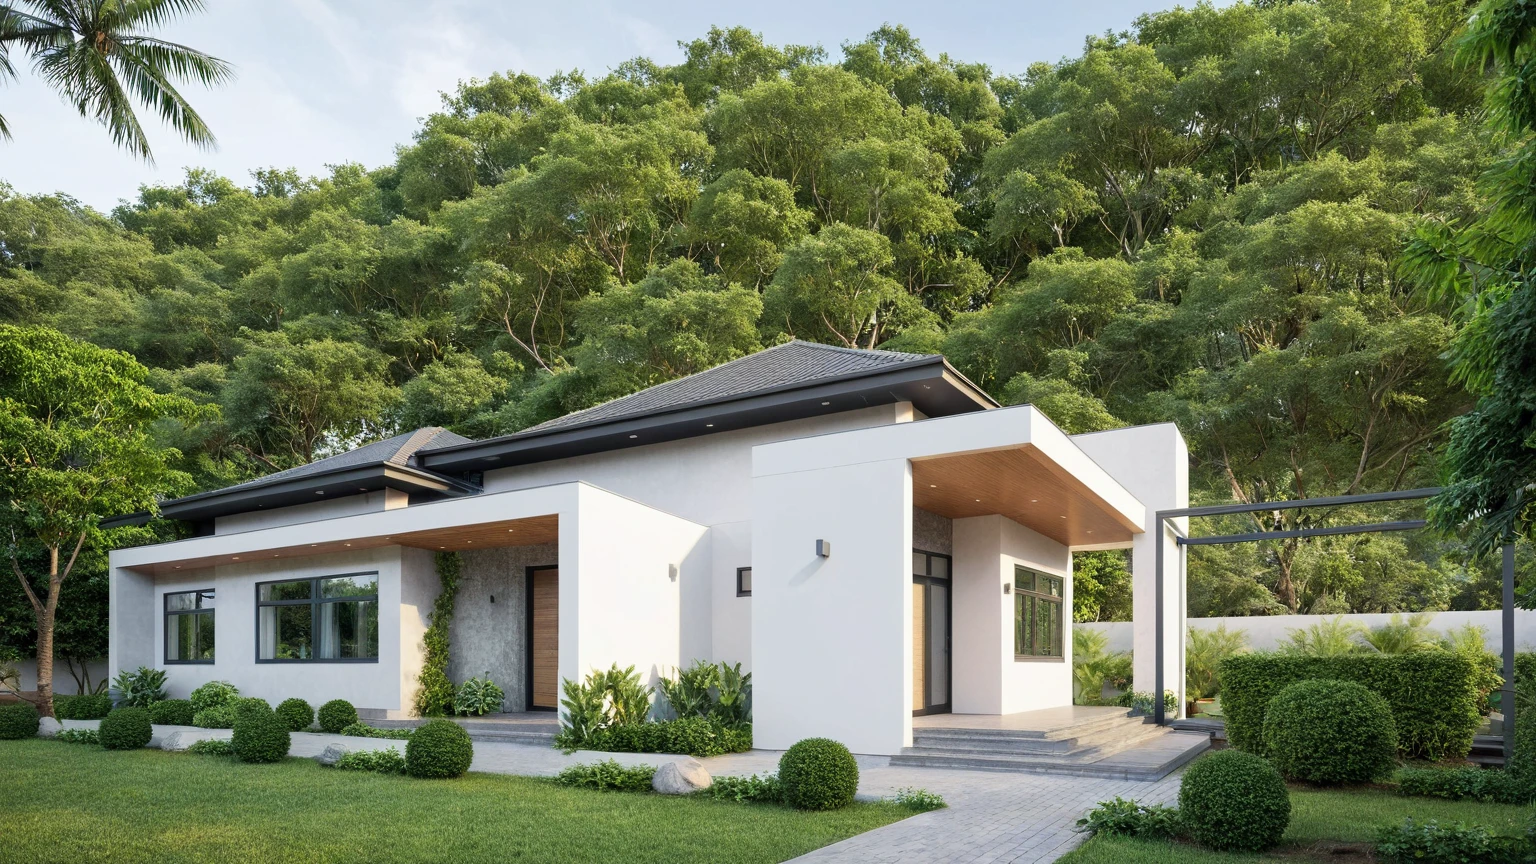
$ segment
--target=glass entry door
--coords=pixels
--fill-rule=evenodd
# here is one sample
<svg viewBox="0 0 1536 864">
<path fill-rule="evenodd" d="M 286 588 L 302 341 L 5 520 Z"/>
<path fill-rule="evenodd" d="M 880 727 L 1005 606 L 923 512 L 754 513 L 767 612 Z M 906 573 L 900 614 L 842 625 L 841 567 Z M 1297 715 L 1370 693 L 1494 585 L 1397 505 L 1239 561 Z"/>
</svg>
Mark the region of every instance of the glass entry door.
<svg viewBox="0 0 1536 864">
<path fill-rule="evenodd" d="M 913 683 L 912 706 L 914 716 L 949 712 L 951 708 L 951 556 L 913 550 Z"/>
</svg>

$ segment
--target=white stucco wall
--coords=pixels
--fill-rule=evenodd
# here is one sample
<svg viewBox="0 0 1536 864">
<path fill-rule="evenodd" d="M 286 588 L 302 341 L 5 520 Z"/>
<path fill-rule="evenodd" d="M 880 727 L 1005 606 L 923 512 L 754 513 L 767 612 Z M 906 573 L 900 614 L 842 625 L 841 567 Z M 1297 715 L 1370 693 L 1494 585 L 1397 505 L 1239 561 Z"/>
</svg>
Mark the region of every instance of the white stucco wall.
<svg viewBox="0 0 1536 864">
<path fill-rule="evenodd" d="M 711 563 L 707 528 L 600 489 L 584 485 L 579 489 L 576 519 L 562 519 L 560 533 L 560 677 L 578 681 L 594 670 L 606 670 L 611 665 L 634 666 L 644 682 L 651 683 L 692 659 L 683 653 L 683 644 L 698 645 L 707 641 L 707 621 L 683 621 L 683 584 L 707 580 Z"/>
<path fill-rule="evenodd" d="M 752 480 L 755 515 L 753 523 L 754 583 L 752 626 L 755 746 L 781 750 L 806 737 L 823 736 L 842 742 L 857 754 L 893 754 L 911 743 L 912 641 L 911 636 L 911 471 L 904 458 L 798 471 L 763 473 Z M 818 538 L 832 543 L 831 557 L 817 558 L 814 547 Z"/>
<path fill-rule="evenodd" d="M 751 640 L 752 596 L 737 597 L 736 572 L 739 567 L 752 567 L 751 542 L 753 524 L 749 521 L 717 524 L 710 529 L 712 566 L 709 579 L 710 595 L 711 649 L 707 657 L 719 662 L 742 664 L 744 672 L 752 669 Z"/>
<path fill-rule="evenodd" d="M 1070 635 L 1065 635 L 1062 660 L 1017 660 L 1014 651 L 1014 595 L 1003 593 L 1003 586 L 1012 584 L 1016 564 L 1064 578 L 1063 624 L 1069 624 L 1072 605 L 1071 558 L 1069 549 L 1001 515 L 953 520 L 955 603 L 953 614 L 954 713 L 1003 714 L 1072 704 Z"/>
<path fill-rule="evenodd" d="M 1176 425 L 1165 423 L 1073 436 L 1071 441 L 1145 505 L 1145 532 L 1134 537 L 1131 559 L 1135 631 L 1134 686 L 1136 691 L 1155 692 L 1156 609 L 1155 571 L 1156 557 L 1156 511 L 1188 507 L 1188 449 Z M 1183 555 L 1175 541 L 1175 533 L 1171 527 L 1163 531 L 1164 593 L 1163 606 L 1164 688 L 1178 693 L 1180 706 L 1184 703 L 1184 622 L 1187 605 L 1187 587 Z M 1188 519 L 1172 520 L 1181 532 L 1188 533 Z"/>
<path fill-rule="evenodd" d="M 1190 618 L 1186 622 L 1190 629 L 1211 630 L 1224 625 L 1229 631 L 1241 631 L 1247 638 L 1247 645 L 1254 650 L 1274 650 L 1289 640 L 1289 630 L 1308 628 L 1324 620 L 1332 620 L 1335 616 L 1297 615 L 1277 615 L 1273 616 Z M 1446 611 L 1430 613 L 1428 628 L 1440 637 L 1469 623 L 1484 629 L 1484 643 L 1488 650 L 1496 654 L 1502 651 L 1501 613 L 1497 611 Z M 1132 622 L 1097 622 L 1073 625 L 1081 628 L 1097 630 L 1107 634 L 1110 650 L 1120 652 L 1133 650 L 1134 626 Z M 1536 651 L 1536 611 L 1515 610 L 1516 631 L 1515 642 L 1517 651 Z M 1368 628 L 1379 627 L 1391 621 L 1392 614 L 1343 614 L 1345 620 L 1359 623 Z"/>
<path fill-rule="evenodd" d="M 317 705 L 334 698 L 346 699 L 359 708 L 399 716 L 408 708 L 420 667 L 420 641 L 431 599 L 437 593 L 437 578 L 429 554 L 420 550 L 384 547 L 374 549 L 271 561 L 259 561 L 179 572 L 152 580 L 148 591 L 135 592 L 135 600 L 112 605 L 114 622 L 133 620 L 139 629 L 148 622 L 148 638 L 136 637 L 134 650 L 111 656 L 113 671 L 145 665 L 166 670 L 168 695 L 185 699 L 195 687 L 212 680 L 230 681 L 245 695 L 263 698 L 273 704 L 295 696 Z M 376 663 L 256 663 L 256 584 L 261 582 L 376 571 L 379 591 L 379 656 Z M 168 664 L 164 663 L 164 593 L 206 588 L 215 591 L 215 662 L 211 664 Z M 114 573 L 114 583 L 125 581 L 122 573 Z M 137 583 L 141 577 L 134 573 L 126 582 Z"/>
</svg>

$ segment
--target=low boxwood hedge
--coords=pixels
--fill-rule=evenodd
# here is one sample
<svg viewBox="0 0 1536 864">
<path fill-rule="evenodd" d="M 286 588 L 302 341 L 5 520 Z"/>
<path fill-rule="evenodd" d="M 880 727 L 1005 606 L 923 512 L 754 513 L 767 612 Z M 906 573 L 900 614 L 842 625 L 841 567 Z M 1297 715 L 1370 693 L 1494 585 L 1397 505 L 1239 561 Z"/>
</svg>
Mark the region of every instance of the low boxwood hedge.
<svg viewBox="0 0 1536 864">
<path fill-rule="evenodd" d="M 1451 652 L 1428 651 L 1397 655 L 1356 655 L 1336 657 L 1315 657 L 1268 653 L 1241 654 L 1226 659 L 1220 664 L 1221 694 L 1227 737 L 1234 748 L 1261 755 L 1265 753 L 1263 730 L 1268 703 L 1285 687 L 1302 680 L 1334 679 L 1358 683 L 1385 699 L 1391 710 L 1401 756 L 1439 761 L 1466 757 L 1482 719 L 1477 710 L 1479 670 L 1473 660 Z"/>
<path fill-rule="evenodd" d="M 54 696 L 54 709 L 56 719 L 95 720 L 104 718 L 112 709 L 111 696 L 107 693 L 61 696 Z"/>
<path fill-rule="evenodd" d="M 40 727 L 40 717 L 33 705 L 25 703 L 0 705 L 0 739 L 13 740 L 35 737 Z"/>
<path fill-rule="evenodd" d="M 147 746 L 153 736 L 151 717 L 147 709 L 136 707 L 116 708 L 102 719 L 98 731 L 100 743 L 105 749 L 116 750 L 137 749 Z"/>
<path fill-rule="evenodd" d="M 152 722 L 159 725 L 180 725 L 187 726 L 192 725 L 195 714 L 192 704 L 190 700 L 176 699 L 169 699 L 153 703 L 149 707 Z"/>
</svg>

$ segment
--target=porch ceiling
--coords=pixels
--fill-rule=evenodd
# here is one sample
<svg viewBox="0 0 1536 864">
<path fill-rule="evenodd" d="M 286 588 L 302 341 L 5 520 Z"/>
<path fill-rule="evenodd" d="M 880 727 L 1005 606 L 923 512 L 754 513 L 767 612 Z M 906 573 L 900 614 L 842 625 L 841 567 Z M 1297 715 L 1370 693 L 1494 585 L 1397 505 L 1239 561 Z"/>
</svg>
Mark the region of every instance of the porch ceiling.
<svg viewBox="0 0 1536 864">
<path fill-rule="evenodd" d="M 1031 444 L 1018 447 L 927 458 L 912 459 L 914 505 L 952 519 L 1001 514 L 1063 545 L 1082 546 L 1127 543 L 1143 529 Z"/>
<path fill-rule="evenodd" d="M 541 545 L 558 542 L 558 515 L 548 515 L 378 536 L 364 536 L 328 542 L 273 547 L 255 551 L 162 561 L 135 567 L 137 571 L 158 574 L 261 560 L 304 557 L 330 553 L 398 545 L 435 551 L 447 550 L 460 551 L 482 548 Z"/>
</svg>

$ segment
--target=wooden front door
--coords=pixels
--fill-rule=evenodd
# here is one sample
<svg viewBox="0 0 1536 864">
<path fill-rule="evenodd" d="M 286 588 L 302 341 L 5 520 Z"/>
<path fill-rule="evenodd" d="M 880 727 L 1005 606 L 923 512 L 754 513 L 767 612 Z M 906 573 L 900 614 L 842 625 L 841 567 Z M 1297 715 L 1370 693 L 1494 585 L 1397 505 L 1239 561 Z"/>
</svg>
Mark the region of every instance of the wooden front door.
<svg viewBox="0 0 1536 864">
<path fill-rule="evenodd" d="M 556 568 L 533 570 L 530 575 L 530 705 L 534 708 L 557 709 L 559 705 L 558 645 L 559 613 L 559 573 Z"/>
<path fill-rule="evenodd" d="M 951 558 L 947 555 L 914 550 L 912 643 L 913 647 L 913 681 L 912 708 L 914 715 L 950 712 L 951 705 Z"/>
</svg>

